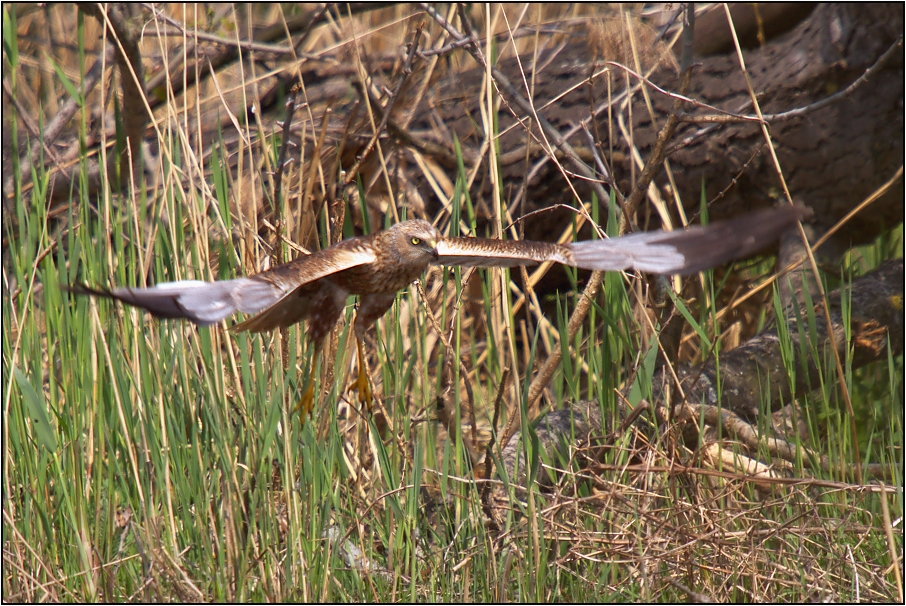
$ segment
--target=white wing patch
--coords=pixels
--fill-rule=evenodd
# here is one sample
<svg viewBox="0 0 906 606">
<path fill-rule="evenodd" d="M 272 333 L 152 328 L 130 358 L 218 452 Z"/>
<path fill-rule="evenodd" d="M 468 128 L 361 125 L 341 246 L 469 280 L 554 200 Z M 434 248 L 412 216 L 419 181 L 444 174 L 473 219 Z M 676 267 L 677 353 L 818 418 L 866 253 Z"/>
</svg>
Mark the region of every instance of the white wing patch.
<svg viewBox="0 0 906 606">
<path fill-rule="evenodd" d="M 159 317 L 187 319 L 201 326 L 206 326 L 217 323 L 239 311 L 248 314 L 257 314 L 277 305 L 286 297 L 300 287 L 349 268 L 369 263 L 374 260 L 374 254 L 369 247 L 350 241 L 350 245 L 333 247 L 312 255 L 306 256 L 249 277 L 213 282 L 193 280 L 161 283 L 151 288 L 114 288 L 108 294 L 125 303 L 144 308 Z"/>
<path fill-rule="evenodd" d="M 616 238 L 578 242 L 570 244 L 574 260 L 574 266 L 584 269 L 603 271 L 616 271 L 629 269 L 667 275 L 680 272 L 686 266 L 686 258 L 674 245 L 658 242 L 668 234 L 661 231 L 636 233 Z"/>
</svg>

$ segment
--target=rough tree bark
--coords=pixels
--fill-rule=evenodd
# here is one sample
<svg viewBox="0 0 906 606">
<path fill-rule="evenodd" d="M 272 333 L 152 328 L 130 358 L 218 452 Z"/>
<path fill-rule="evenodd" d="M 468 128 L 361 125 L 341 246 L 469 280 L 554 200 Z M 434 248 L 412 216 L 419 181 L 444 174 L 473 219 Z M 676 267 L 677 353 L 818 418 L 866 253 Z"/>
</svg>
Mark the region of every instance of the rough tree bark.
<svg viewBox="0 0 906 606">
<path fill-rule="evenodd" d="M 819 233 L 836 222 L 871 192 L 891 177 L 903 161 L 903 53 L 901 47 L 877 73 L 841 100 L 798 117 L 770 122 L 770 131 L 792 195 L 815 210 Z M 903 5 L 894 4 L 821 4 L 794 29 L 746 55 L 747 68 L 764 114 L 777 114 L 812 105 L 847 87 L 864 73 L 903 35 Z M 690 213 L 698 209 L 703 185 L 714 216 L 725 216 L 775 203 L 782 193 L 758 123 L 752 122 L 684 124 L 677 133 L 669 159 L 679 195 Z M 539 112 L 564 133 L 589 117 L 592 105 L 600 111 L 589 129 L 598 134 L 620 191 L 629 191 L 633 173 L 629 148 L 616 125 L 611 131 L 606 123 L 607 76 L 588 77 L 605 69 L 604 57 L 596 57 L 584 38 L 521 60 L 527 81 L 536 83 L 532 99 Z M 552 162 L 543 162 L 543 148 L 534 141 L 507 111 L 500 111 L 501 156 L 513 160 L 501 168 L 512 200 L 523 186 L 532 193 L 524 212 L 558 203 L 576 204 L 560 172 Z M 451 74 L 437 86 L 436 117 L 464 144 L 467 158 L 482 141 L 476 87 L 481 81 L 481 73 Z M 701 102 L 733 113 L 754 114 L 735 53 L 702 57 L 689 96 Z M 903 181 L 837 233 L 838 248 L 869 241 L 903 219 Z M 650 88 L 656 123 L 652 118 L 640 93 L 634 94 L 631 114 L 617 103 L 612 108 L 614 122 L 622 111 L 634 142 L 644 159 L 674 100 Z M 677 72 L 669 65 L 658 68 L 649 80 L 667 91 L 676 88 Z M 526 237 L 538 237 L 553 224 L 550 213 L 527 223 Z M 498 66 L 514 83 L 524 81 L 517 61 L 511 58 Z M 626 82 L 620 68 L 610 65 L 614 98 Z M 472 199 L 490 198 L 488 181 L 476 181 Z M 580 130 L 569 139 L 574 147 L 588 149 L 587 136 Z M 515 112 L 520 120 L 530 125 L 535 141 L 543 140 L 530 116 Z M 689 118 L 715 113 L 712 109 L 688 107 Z M 584 198 L 589 191 L 578 179 L 572 182 Z M 657 180 L 662 189 L 668 182 L 663 170 Z M 532 182 L 525 181 L 528 172 L 533 172 Z M 525 163 L 527 140 L 530 163 Z"/>
<path fill-rule="evenodd" d="M 850 288 L 829 293 L 832 326 L 828 329 L 820 302 L 811 313 L 804 305 L 799 312 L 800 323 L 792 322 L 788 328 L 790 347 L 795 357 L 795 385 L 790 384 L 776 327 L 768 329 L 736 348 L 721 355 L 719 365 L 712 360 L 701 366 L 676 368 L 687 402 L 723 407 L 750 421 L 756 420 L 761 409 L 761 396 L 769 386 L 771 410 L 776 410 L 789 403 L 796 397 L 819 387 L 821 370 L 828 368 L 830 347 L 836 348 L 843 360 L 850 355 L 853 369 L 886 358 L 888 354 L 902 355 L 904 342 L 904 266 L 902 258 L 887 262 L 877 269 L 853 281 Z M 674 384 L 663 368 L 655 385 L 670 391 Z M 846 296 L 851 336 L 847 341 L 843 306 L 840 299 Z M 814 317 L 814 339 L 810 339 L 809 315 Z M 718 373 L 720 377 L 722 397 L 717 396 Z M 663 393 L 655 393 L 654 400 L 661 400 Z"/>
<path fill-rule="evenodd" d="M 889 353 L 902 354 L 904 342 L 904 259 L 888 261 L 877 269 L 855 280 L 848 289 L 838 289 L 828 294 L 832 309 L 832 327 L 828 328 L 819 304 L 813 311 L 815 322 L 812 333 L 807 324 L 808 313 L 804 306 L 800 311 L 803 330 L 789 330 L 790 349 L 796 354 L 795 384 L 791 384 L 782 353 L 781 340 L 775 327 L 769 328 L 744 344 L 720 357 L 720 398 L 717 387 L 718 365 L 712 361 L 700 366 L 680 366 L 676 370 L 685 394 L 685 401 L 675 396 L 665 398 L 665 391 L 675 392 L 675 384 L 666 368 L 658 370 L 652 400 L 659 403 L 668 402 L 674 407 L 689 403 L 700 407 L 709 423 L 721 424 L 720 415 L 736 415 L 734 431 L 740 431 L 743 418 L 753 424 L 745 429 L 758 440 L 757 419 L 762 407 L 762 394 L 769 392 L 769 406 L 774 412 L 798 397 L 821 386 L 819 370 L 828 366 L 826 355 L 829 347 L 835 347 L 842 356 L 850 355 L 854 369 L 875 361 L 886 359 Z M 539 444 L 553 461 L 568 459 L 571 445 L 603 439 L 605 444 L 610 440 L 601 432 L 609 423 L 603 420 L 598 403 L 583 401 L 549 413 L 540 420 L 535 431 Z M 502 474 L 518 487 L 525 486 L 527 474 L 520 432 L 516 432 L 501 451 Z M 506 503 L 506 489 L 499 484 L 493 488 L 494 503 Z M 850 316 L 848 323 L 844 321 L 841 297 L 847 297 Z M 544 473 L 538 475 L 539 484 L 549 487 L 551 479 Z M 633 421 L 634 415 L 624 420 L 623 429 L 614 428 L 614 437 Z M 698 415 L 693 415 L 693 424 L 698 427 Z M 850 339 L 846 338 L 846 324 L 850 327 Z M 525 493 L 517 488 L 517 497 Z"/>
</svg>

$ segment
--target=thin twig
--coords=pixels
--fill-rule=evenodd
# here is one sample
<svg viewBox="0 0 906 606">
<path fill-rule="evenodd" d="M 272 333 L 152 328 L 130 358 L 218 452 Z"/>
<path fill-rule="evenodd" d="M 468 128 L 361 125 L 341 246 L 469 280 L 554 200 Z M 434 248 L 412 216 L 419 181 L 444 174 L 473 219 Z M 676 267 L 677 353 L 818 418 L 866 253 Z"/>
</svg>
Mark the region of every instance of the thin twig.
<svg viewBox="0 0 906 606">
<path fill-rule="evenodd" d="M 45 152 L 58 167 L 62 170 L 62 159 L 58 157 L 51 147 L 65 126 L 69 124 L 76 111 L 81 107 L 85 96 L 92 91 L 101 78 L 105 67 L 109 67 L 113 59 L 115 50 L 112 45 L 107 45 L 90 69 L 86 72 L 81 88 L 83 98 L 71 97 L 67 100 L 54 117 L 46 125 L 43 131 L 43 136 L 37 132 L 32 133 L 37 138 L 41 137 Z M 32 150 L 31 155 L 20 160 L 20 184 L 28 180 L 32 168 L 40 156 L 40 147 Z M 13 98 L 7 77 L 3 79 L 4 92 L 9 96 L 10 100 L 23 118 L 23 122 L 31 132 L 33 123 L 27 113 L 24 113 L 17 99 Z M 12 192 L 12 175 L 10 175 L 4 184 L 4 192 Z M 77 140 L 74 145 L 77 149 L 80 144 Z"/>
<path fill-rule="evenodd" d="M 687 8 L 687 23 L 683 32 L 684 47 L 683 51 L 684 63 L 681 67 L 682 74 L 678 97 L 674 99 L 673 108 L 664 126 L 658 134 L 656 141 L 636 184 L 624 202 L 623 215 L 621 219 L 621 233 L 626 233 L 630 231 L 630 218 L 633 217 L 644 195 L 657 172 L 661 169 L 666 150 L 667 143 L 671 140 L 679 123 L 679 116 L 691 79 L 692 66 L 691 56 L 687 56 L 686 46 L 691 45 L 692 32 L 694 25 L 694 7 L 690 4 Z"/>
<path fill-rule="evenodd" d="M 501 71 L 495 67 L 491 67 L 491 71 L 495 85 L 506 94 L 501 96 L 505 103 L 509 100 L 528 116 L 532 116 L 537 122 L 545 136 L 550 139 L 549 144 L 560 149 L 573 164 L 578 172 L 592 181 L 593 189 L 601 202 L 605 203 L 610 198 L 599 183 L 595 182 L 596 178 L 593 171 L 579 156 L 561 133 L 546 119 L 538 114 L 533 105 L 520 94 Z M 442 27 L 457 41 L 463 41 L 469 39 L 456 29 L 437 12 L 432 6 L 422 2 L 420 6 Z M 476 43 L 464 46 L 480 65 L 485 65 L 485 59 Z M 513 111 L 513 116 L 518 122 L 522 121 Z"/>
<path fill-rule="evenodd" d="M 846 376 L 843 370 L 839 352 L 835 346 L 831 352 L 835 363 L 836 373 L 841 393 L 850 422 L 853 444 L 858 443 L 854 409 L 846 382 Z M 744 77 L 750 98 L 757 115 L 763 120 L 759 104 L 745 65 L 742 51 L 728 5 L 724 4 L 724 9 L 731 33 L 742 73 Z M 774 167 L 788 203 L 794 204 L 766 123 L 762 122 L 761 129 L 773 162 Z M 821 279 L 814 282 L 817 288 L 825 318 L 828 327 L 833 326 L 826 293 Z M 813 253 L 809 246 L 807 236 L 801 224 L 797 226 L 814 276 L 819 276 L 819 270 Z M 861 456 L 857 447 L 854 451 L 856 480 L 862 482 Z"/>
<path fill-rule="evenodd" d="M 768 122 L 777 122 L 803 116 L 828 106 L 853 94 L 853 92 L 881 70 L 885 63 L 902 49 L 903 43 L 903 36 L 901 35 L 881 57 L 857 79 L 843 90 L 824 99 L 804 107 L 776 114 L 769 114 L 763 115 L 763 119 Z"/>
<path fill-rule="evenodd" d="M 821 100 L 803 107 L 775 114 L 763 114 L 764 122 L 775 123 L 801 117 L 831 105 L 850 96 L 873 76 L 877 74 L 889 59 L 895 55 L 902 47 L 904 39 L 901 35 L 881 57 L 858 78 L 844 89 Z M 681 122 L 688 123 L 701 123 L 728 124 L 744 122 L 760 122 L 759 117 L 752 115 L 743 115 L 718 109 L 719 114 L 694 115 L 686 113 L 680 115 Z M 696 102 L 699 107 L 712 107 L 707 105 Z M 750 106 L 752 102 L 747 102 L 745 106 Z"/>
<path fill-rule="evenodd" d="M 108 157 L 108 176 L 116 173 L 110 170 L 110 163 L 122 162 L 124 157 L 128 157 L 132 178 L 141 178 L 144 172 L 142 147 L 145 128 L 154 115 L 148 110 L 148 100 L 144 91 L 144 71 L 139 40 L 141 32 L 137 25 L 122 12 L 128 5 L 86 3 L 77 3 L 80 10 L 98 20 L 110 33 L 110 41 L 116 50 L 117 64 L 121 75 L 120 82 L 123 96 L 122 103 L 125 110 L 122 114 L 123 137 L 127 147 L 122 156 L 118 153 Z M 125 179 L 128 172 L 121 166 L 121 179 Z"/>
<path fill-rule="evenodd" d="M 224 47 L 222 51 L 197 62 L 193 65 L 183 69 L 182 77 L 174 77 L 173 72 L 161 71 L 148 81 L 145 86 L 145 90 L 153 90 L 167 82 L 173 96 L 179 95 L 186 87 L 191 86 L 208 77 L 218 69 L 238 60 L 241 43 Z M 305 39 L 310 32 L 323 18 L 326 13 L 325 7 L 322 6 L 315 10 L 277 23 L 266 28 L 256 35 L 255 43 L 266 43 L 284 38 L 287 32 L 301 32 L 301 39 Z M 149 105 L 153 109 L 163 103 L 166 99 L 151 95 Z M 350 11 L 372 10 L 360 3 L 353 3 L 350 7 Z"/>
<path fill-rule="evenodd" d="M 423 22 L 417 26 L 413 42 L 409 46 L 407 55 L 401 70 L 401 74 L 384 107 L 380 110 L 382 114 L 381 122 L 364 150 L 359 156 L 352 168 L 348 171 L 343 184 L 348 185 L 354 181 L 361 166 L 374 149 L 390 118 L 399 93 L 412 71 L 412 63 L 417 52 L 421 36 L 425 23 Z M 375 109 L 380 107 L 376 99 L 372 99 L 372 104 Z M 371 96 L 370 91 L 364 90 L 365 94 Z"/>
<path fill-rule="evenodd" d="M 902 164 L 892 177 L 861 202 L 821 236 L 811 247 L 813 251 L 818 249 L 829 240 L 832 236 L 857 215 L 888 192 L 893 186 L 904 174 L 904 168 Z M 735 300 L 730 306 L 720 310 L 714 320 L 719 322 L 724 316 L 749 299 L 769 287 L 775 282 L 792 271 L 797 270 L 807 259 L 803 257 L 776 272 L 772 277 Z"/>
<path fill-rule="evenodd" d="M 579 299 L 575 309 L 568 322 L 567 329 L 566 342 L 570 342 L 578 331 L 584 321 L 603 282 L 604 272 L 592 272 L 590 279 Z M 562 348 L 559 344 L 563 342 L 562 335 L 559 343 L 553 347 L 551 354 L 542 366 L 529 388 L 528 399 L 530 410 L 536 409 L 536 404 L 560 363 L 562 359 Z"/>
<path fill-rule="evenodd" d="M 717 112 L 718 116 L 704 116 L 709 120 L 701 120 L 708 122 L 761 122 L 757 116 L 748 116 L 722 109 L 697 100 L 680 93 L 671 92 L 655 84 L 649 79 L 632 69 L 622 64 L 607 60 L 604 64 L 613 66 L 625 71 L 652 89 L 666 97 L 686 103 L 695 107 L 702 108 Z M 681 122 L 697 122 L 696 116 L 691 116 L 685 113 L 679 113 L 679 117 Z"/>
<path fill-rule="evenodd" d="M 885 538 L 887 539 L 888 547 L 897 588 L 899 601 L 903 603 L 904 597 L 903 582 L 900 562 L 902 550 L 897 548 L 897 544 L 894 537 L 891 517 L 887 500 L 887 492 L 885 489 L 881 494 L 880 500 L 882 511 L 882 518 L 884 526 Z M 886 488 L 882 481 L 881 487 Z"/>
<path fill-rule="evenodd" d="M 281 147 L 278 156 L 274 179 L 274 188 L 272 198 L 272 214 L 275 221 L 276 235 L 279 241 L 282 237 L 283 224 L 282 211 L 282 182 L 290 145 L 291 133 L 291 126 L 296 104 L 296 95 L 298 91 L 298 86 L 294 86 L 289 92 L 285 102 L 286 114 L 283 123 Z M 275 261 L 278 265 L 284 262 L 282 247 L 277 246 L 275 250 Z"/>
</svg>

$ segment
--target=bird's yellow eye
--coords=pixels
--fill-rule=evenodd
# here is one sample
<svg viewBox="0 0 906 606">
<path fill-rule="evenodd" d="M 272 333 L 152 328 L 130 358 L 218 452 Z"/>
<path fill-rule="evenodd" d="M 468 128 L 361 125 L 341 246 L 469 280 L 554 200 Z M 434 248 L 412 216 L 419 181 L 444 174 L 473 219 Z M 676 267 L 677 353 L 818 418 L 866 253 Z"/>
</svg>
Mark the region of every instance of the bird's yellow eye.
<svg viewBox="0 0 906 606">
<path fill-rule="evenodd" d="M 412 237 L 410 241 L 412 245 L 417 246 L 421 243 L 421 239 L 417 237 Z"/>
</svg>

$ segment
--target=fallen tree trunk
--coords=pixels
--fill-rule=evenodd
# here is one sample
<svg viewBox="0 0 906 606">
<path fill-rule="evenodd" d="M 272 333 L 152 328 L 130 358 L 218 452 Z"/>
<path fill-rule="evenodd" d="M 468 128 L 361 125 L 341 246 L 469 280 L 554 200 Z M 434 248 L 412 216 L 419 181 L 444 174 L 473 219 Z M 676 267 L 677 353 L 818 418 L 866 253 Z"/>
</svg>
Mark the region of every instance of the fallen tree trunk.
<svg viewBox="0 0 906 606">
<path fill-rule="evenodd" d="M 811 313 L 803 306 L 799 307 L 798 320 L 792 320 L 784 332 L 788 334 L 790 349 L 794 355 L 795 382 L 791 384 L 783 354 L 781 338 L 776 327 L 764 331 L 733 350 L 720 354 L 719 362 L 712 360 L 700 366 L 688 367 L 681 366 L 676 369 L 686 402 L 723 407 L 750 421 L 755 420 L 762 409 L 763 391 L 769 389 L 770 410 L 777 410 L 797 397 L 819 387 L 821 372 L 833 366 L 830 347 L 836 348 L 842 360 L 849 356 L 853 369 L 886 358 L 889 354 L 902 355 L 904 342 L 904 267 L 902 258 L 886 262 L 875 270 L 853 281 L 850 287 L 833 291 L 828 296 L 832 325 L 828 327 L 819 301 Z M 675 384 L 663 367 L 654 385 L 660 387 L 654 397 L 656 401 L 665 400 L 665 392 L 674 390 Z M 841 299 L 846 296 L 850 339 L 846 338 L 847 324 Z M 810 317 L 814 318 L 814 327 L 809 325 Z M 674 394 L 670 399 L 676 403 L 678 397 Z M 718 379 L 721 387 L 718 395 Z"/>
</svg>

